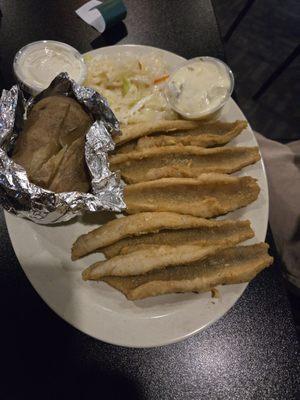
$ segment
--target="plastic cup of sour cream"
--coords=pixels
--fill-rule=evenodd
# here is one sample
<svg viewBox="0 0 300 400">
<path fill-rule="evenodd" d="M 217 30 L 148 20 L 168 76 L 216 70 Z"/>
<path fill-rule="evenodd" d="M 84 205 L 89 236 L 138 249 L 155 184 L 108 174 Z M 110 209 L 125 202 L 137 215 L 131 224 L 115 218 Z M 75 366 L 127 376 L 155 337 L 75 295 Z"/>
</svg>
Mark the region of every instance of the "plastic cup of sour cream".
<svg viewBox="0 0 300 400">
<path fill-rule="evenodd" d="M 221 60 L 211 57 L 198 57 L 187 61 L 182 64 L 172 72 L 165 88 L 165 93 L 171 108 L 186 119 L 213 119 L 218 116 L 221 110 L 232 94 L 234 87 L 234 77 L 232 72 L 228 66 Z"/>
<path fill-rule="evenodd" d="M 36 95 L 48 87 L 52 80 L 61 72 L 67 72 L 70 78 L 79 84 L 82 84 L 86 77 L 87 69 L 83 57 L 76 49 L 69 45 L 61 42 L 49 40 L 44 40 L 31 43 L 25 46 L 18 51 L 15 56 L 13 65 L 14 73 L 22 88 L 32 95 Z"/>
</svg>

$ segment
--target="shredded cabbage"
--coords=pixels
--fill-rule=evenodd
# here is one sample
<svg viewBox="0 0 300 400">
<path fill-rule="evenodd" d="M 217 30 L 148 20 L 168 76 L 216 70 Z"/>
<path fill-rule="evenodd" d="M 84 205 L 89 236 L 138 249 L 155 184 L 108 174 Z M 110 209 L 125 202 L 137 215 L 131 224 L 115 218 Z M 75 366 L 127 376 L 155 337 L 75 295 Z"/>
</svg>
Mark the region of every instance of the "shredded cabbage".
<svg viewBox="0 0 300 400">
<path fill-rule="evenodd" d="M 128 124 L 154 120 L 167 119 L 176 119 L 176 113 L 170 109 L 163 92 L 163 88 L 169 76 L 167 66 L 161 57 L 154 53 L 147 55 L 139 56 L 135 56 L 131 54 L 123 53 L 112 56 L 86 56 L 87 70 L 88 68 L 85 85 L 93 88 L 106 97 L 112 109 L 121 123 Z"/>
</svg>

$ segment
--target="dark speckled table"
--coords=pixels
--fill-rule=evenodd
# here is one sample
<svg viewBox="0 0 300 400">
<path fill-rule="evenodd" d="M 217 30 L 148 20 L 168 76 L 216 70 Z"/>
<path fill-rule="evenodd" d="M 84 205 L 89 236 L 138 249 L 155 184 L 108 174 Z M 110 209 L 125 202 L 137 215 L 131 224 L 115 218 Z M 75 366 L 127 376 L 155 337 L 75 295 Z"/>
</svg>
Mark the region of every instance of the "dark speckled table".
<svg viewBox="0 0 300 400">
<path fill-rule="evenodd" d="M 26 399 L 80 399 L 93 398 L 109 400 L 125 399 L 194 400 L 202 399 L 239 400 L 257 399 L 262 400 L 287 400 L 299 398 L 299 350 L 295 328 L 280 272 L 280 263 L 270 233 L 267 239 L 271 244 L 271 252 L 275 257 L 274 266 L 260 274 L 249 286 L 239 301 L 226 315 L 203 332 L 180 343 L 155 349 L 128 349 L 106 344 L 81 333 L 56 316 L 39 297 L 26 278 L 15 256 L 6 229 L 2 213 L 0 219 L 0 284 L 1 318 L 0 340 L 1 346 L 1 373 L 0 398 L 5 400 Z M 121 43 L 135 43 L 151 45 L 167 49 L 188 57 L 204 54 L 220 57 L 224 56 L 214 15 L 210 2 L 205 0 L 127 0 L 128 14 L 125 24 L 101 37 L 92 29 L 75 16 L 74 10 L 85 1 L 60 0 L 0 0 L 0 5 L 3 15 L 0 25 L 0 85 L 9 88 L 13 81 L 11 65 L 15 52 L 26 43 L 41 39 L 55 39 L 69 43 L 83 52 L 92 48 L 117 43 L 122 38 Z"/>
</svg>

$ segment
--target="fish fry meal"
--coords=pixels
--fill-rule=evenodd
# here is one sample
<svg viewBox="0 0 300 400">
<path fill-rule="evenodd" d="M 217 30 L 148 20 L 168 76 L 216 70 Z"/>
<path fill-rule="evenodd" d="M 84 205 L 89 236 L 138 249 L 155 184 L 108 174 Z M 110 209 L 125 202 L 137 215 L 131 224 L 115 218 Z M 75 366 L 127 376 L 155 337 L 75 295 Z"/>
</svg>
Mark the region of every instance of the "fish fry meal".
<svg viewBox="0 0 300 400">
<path fill-rule="evenodd" d="M 258 226 L 256 216 L 266 198 L 266 186 L 257 170 L 262 170 L 261 157 L 256 141 L 248 136 L 252 131 L 239 109 L 230 98 L 234 85 L 233 75 L 229 67 L 220 60 L 209 57 L 200 57 L 187 61 L 169 62 L 165 52 L 146 49 L 135 52 L 128 46 L 124 52 L 93 52 L 83 56 L 62 44 L 43 41 L 19 52 L 15 62 L 20 82 L 24 86 L 26 82 L 19 77 L 34 74 L 36 64 L 45 75 L 36 77 L 37 82 L 42 82 L 44 91 L 24 105 L 22 128 L 8 139 L 7 154 L 26 177 L 28 185 L 51 194 L 51 222 L 57 223 L 55 196 L 61 196 L 60 213 L 70 212 L 79 218 L 73 232 L 71 226 L 67 254 L 71 251 L 72 272 L 87 294 L 96 289 L 98 296 L 120 296 L 128 307 L 140 307 L 128 302 L 166 294 L 189 293 L 190 298 L 196 298 L 198 292 L 216 291 L 218 285 L 232 285 L 250 281 L 273 262 L 264 239 L 263 227 Z M 68 51 L 68 60 L 74 62 L 45 89 L 64 59 L 61 53 L 43 54 L 50 48 Z M 34 54 L 42 54 L 52 72 L 50 78 L 39 61 L 34 59 Z M 85 196 L 90 207 L 84 209 L 77 200 Z M 39 197 L 33 212 L 37 215 L 43 208 Z M 46 227 L 60 233 L 61 226 Z M 67 71 L 72 71 L 75 80 L 68 79 Z M 99 214 L 99 210 L 113 211 L 113 214 Z M 159 306 L 168 296 L 157 299 Z M 184 296 L 173 296 L 179 302 Z M 105 222 L 99 223 L 99 215 Z"/>
<path fill-rule="evenodd" d="M 210 219 L 249 205 L 259 197 L 260 189 L 256 179 L 244 174 L 240 176 L 230 175 L 261 160 L 258 147 L 250 147 L 230 145 L 230 141 L 237 137 L 248 126 L 246 121 L 237 120 L 232 122 L 182 119 L 161 97 L 163 85 L 168 83 L 168 73 L 160 60 L 150 66 L 155 59 L 153 55 L 149 58 L 130 59 L 128 66 L 121 60 L 114 61 L 109 58 L 88 59 L 87 83 L 97 90 L 104 91 L 121 121 L 121 135 L 115 138 L 116 148 L 109 158 L 111 171 L 119 172 L 126 185 L 124 189 L 126 213 L 79 237 L 72 246 L 72 260 L 76 260 L 93 253 L 103 253 L 107 259 L 95 262 L 82 271 L 82 280 L 101 281 L 120 291 L 131 301 L 169 293 L 210 291 L 219 285 L 247 282 L 272 263 L 267 244 L 237 245 L 255 236 L 248 220 Z M 193 112 L 197 112 L 195 100 L 187 99 L 188 89 L 192 94 L 193 88 L 191 84 L 179 100 L 193 101 Z M 223 81 L 228 85 L 225 66 L 215 64 L 214 69 L 223 68 L 224 79 L 217 84 L 222 86 Z M 208 61 L 206 73 L 214 84 Z M 226 86 L 222 93 L 225 99 Z M 157 105 L 152 102 L 155 97 Z"/>
</svg>

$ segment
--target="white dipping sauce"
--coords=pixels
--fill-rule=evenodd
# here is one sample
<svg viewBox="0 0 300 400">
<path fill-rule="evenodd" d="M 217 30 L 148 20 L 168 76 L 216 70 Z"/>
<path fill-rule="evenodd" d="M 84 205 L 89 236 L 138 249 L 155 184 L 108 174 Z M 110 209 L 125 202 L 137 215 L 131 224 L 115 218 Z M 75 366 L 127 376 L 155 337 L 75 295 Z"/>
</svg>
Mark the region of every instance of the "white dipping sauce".
<svg viewBox="0 0 300 400">
<path fill-rule="evenodd" d="M 168 87 L 168 96 L 171 103 L 177 111 L 183 114 L 194 116 L 208 115 L 220 107 L 231 92 L 233 83 L 226 65 L 216 59 L 208 58 L 203 58 L 189 63 L 175 71 L 171 77 Z"/>
<path fill-rule="evenodd" d="M 52 80 L 61 72 L 67 72 L 72 79 L 81 84 L 85 77 L 86 69 L 83 59 L 78 51 L 69 45 L 60 42 L 52 41 L 42 41 L 30 44 L 26 46 L 17 53 L 14 64 L 14 68 L 18 79 L 36 92 L 38 92 L 48 87 Z"/>
</svg>

